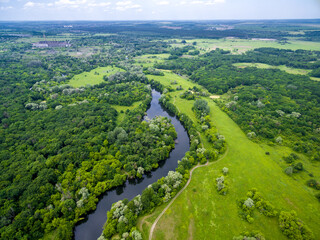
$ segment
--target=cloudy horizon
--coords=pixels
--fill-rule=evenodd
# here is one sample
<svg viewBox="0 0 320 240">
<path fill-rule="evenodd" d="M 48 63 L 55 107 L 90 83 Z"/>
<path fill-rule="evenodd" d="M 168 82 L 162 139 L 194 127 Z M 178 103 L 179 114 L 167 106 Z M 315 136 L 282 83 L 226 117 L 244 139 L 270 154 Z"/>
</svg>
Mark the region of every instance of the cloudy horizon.
<svg viewBox="0 0 320 240">
<path fill-rule="evenodd" d="M 266 2 L 262 2 L 255 0 L 183 0 L 179 1 L 167 0 L 161 0 L 157 1 L 153 0 L 124 0 L 122 1 L 108 0 L 10 0 L 0 0 L 0 21 L 21 20 L 68 20 L 72 21 L 79 20 L 180 20 L 241 20 L 278 19 L 315 19 L 320 18 L 320 0 L 270 0 Z"/>
</svg>

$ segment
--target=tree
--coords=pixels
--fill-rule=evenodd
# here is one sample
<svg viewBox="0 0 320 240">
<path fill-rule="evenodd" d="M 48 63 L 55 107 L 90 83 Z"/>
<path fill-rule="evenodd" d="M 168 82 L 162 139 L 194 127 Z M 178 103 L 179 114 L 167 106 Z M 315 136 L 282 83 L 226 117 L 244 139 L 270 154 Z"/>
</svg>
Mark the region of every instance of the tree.
<svg viewBox="0 0 320 240">
<path fill-rule="evenodd" d="M 244 205 L 249 208 L 255 207 L 254 206 L 254 202 L 251 198 L 247 198 L 249 199 L 245 200 Z"/>
<path fill-rule="evenodd" d="M 193 109 L 198 117 L 200 118 L 200 117 L 208 115 L 210 113 L 210 109 L 206 100 L 200 99 L 199 99 L 194 102 Z"/>
<path fill-rule="evenodd" d="M 226 175 L 228 174 L 229 170 L 227 167 L 224 167 L 222 170 L 223 174 Z"/>
</svg>

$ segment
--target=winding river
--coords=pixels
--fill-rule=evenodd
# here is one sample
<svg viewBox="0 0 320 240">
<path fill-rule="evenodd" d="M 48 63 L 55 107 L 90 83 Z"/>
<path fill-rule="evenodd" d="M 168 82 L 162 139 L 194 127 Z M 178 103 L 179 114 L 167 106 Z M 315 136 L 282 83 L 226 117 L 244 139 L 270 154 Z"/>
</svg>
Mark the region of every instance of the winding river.
<svg viewBox="0 0 320 240">
<path fill-rule="evenodd" d="M 174 116 L 170 116 L 159 104 L 160 93 L 152 89 L 152 99 L 150 107 L 147 111 L 147 117 L 151 119 L 157 116 L 163 116 L 169 118 L 174 126 L 177 133 L 177 142 L 168 159 L 159 163 L 159 168 L 152 172 L 144 175 L 142 179 L 127 180 L 124 185 L 109 191 L 107 191 L 98 204 L 96 209 L 93 213 L 89 214 L 86 220 L 75 227 L 74 234 L 75 240 L 96 240 L 101 235 L 103 226 L 107 219 L 106 213 L 111 209 L 112 204 L 125 198 L 130 200 L 140 193 L 149 185 L 155 182 L 162 177 L 166 176 L 168 172 L 176 168 L 180 159 L 184 157 L 185 153 L 189 150 L 189 138 L 186 131 L 178 119 Z"/>
</svg>

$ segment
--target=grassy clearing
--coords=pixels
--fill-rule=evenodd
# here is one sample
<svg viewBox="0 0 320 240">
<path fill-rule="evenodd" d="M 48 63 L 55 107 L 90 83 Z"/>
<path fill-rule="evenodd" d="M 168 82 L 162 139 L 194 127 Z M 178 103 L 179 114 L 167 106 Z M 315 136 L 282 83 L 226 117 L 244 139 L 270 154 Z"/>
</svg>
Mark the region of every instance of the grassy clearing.
<svg viewBox="0 0 320 240">
<path fill-rule="evenodd" d="M 110 66 L 106 67 L 99 67 L 90 71 L 91 72 L 84 72 L 80 74 L 76 75 L 67 83 L 73 87 L 79 87 L 88 85 L 95 85 L 100 83 L 104 81 L 103 78 L 103 76 L 107 75 L 108 76 L 120 71 L 124 71 L 125 70 L 115 67 Z"/>
<path fill-rule="evenodd" d="M 307 75 L 312 70 L 303 69 L 291 68 L 284 65 L 277 66 L 267 65 L 269 64 L 257 63 L 234 63 L 233 65 L 240 68 L 250 67 L 254 67 L 264 69 L 279 69 L 288 73 L 292 74 Z"/>
<path fill-rule="evenodd" d="M 291 68 L 284 65 L 276 66 L 274 66 L 262 63 L 234 63 L 233 65 L 239 68 L 252 67 L 254 67 L 264 69 L 278 69 L 286 72 L 290 74 L 307 75 L 313 70 L 304 69 L 292 68 Z M 320 78 L 312 77 L 309 78 L 316 81 L 320 81 Z"/>
<path fill-rule="evenodd" d="M 283 49 L 290 49 L 295 50 L 299 49 L 312 50 L 320 51 L 320 46 L 317 42 L 293 40 L 287 41 L 289 42 L 285 44 L 274 41 L 257 40 L 243 39 L 193 39 L 191 40 L 186 40 L 187 44 L 192 44 L 193 42 L 197 42 L 196 46 L 202 53 L 213 50 L 217 48 L 221 48 L 226 50 L 230 50 L 233 54 L 240 54 L 249 50 L 256 49 L 254 48 L 269 47 Z M 172 46 L 181 47 L 185 45 L 181 43 L 181 39 L 177 39 L 178 44 L 172 44 Z"/>
<path fill-rule="evenodd" d="M 152 214 L 144 216 L 138 218 L 137 226 L 139 230 L 142 234 L 143 239 L 148 239 L 148 234 L 149 236 L 150 229 L 153 223 L 156 219 L 157 217 L 163 210 L 168 204 L 168 203 L 164 204 L 163 204 L 155 209 L 155 210 Z"/>
<path fill-rule="evenodd" d="M 117 118 L 117 122 L 120 123 L 124 120 L 126 112 L 126 110 L 131 110 L 136 108 L 143 102 L 141 101 L 137 101 L 139 102 L 134 102 L 131 106 L 127 106 L 113 105 L 112 106 L 116 111 L 117 109 L 118 114 Z"/>
<path fill-rule="evenodd" d="M 237 199 L 244 198 L 249 189 L 255 187 L 261 192 L 265 199 L 271 202 L 278 210 L 295 210 L 300 218 L 311 228 L 317 239 L 320 235 L 318 224 L 320 217 L 320 205 L 313 194 L 313 190 L 305 186 L 305 181 L 310 178 L 306 172 L 290 177 L 283 173 L 285 165 L 280 158 L 292 151 L 288 148 L 275 146 L 260 145 L 249 140 L 241 130 L 213 101 L 208 99 L 211 110 L 210 116 L 221 134 L 225 135 L 229 148 L 228 156 L 221 161 L 194 171 L 191 183 L 172 205 L 159 221 L 154 231 L 154 239 L 187 239 L 191 236 L 195 239 L 229 239 L 245 230 L 259 230 L 269 239 L 287 239 L 280 231 L 276 218 L 267 218 L 256 211 L 254 215 L 254 223 L 250 224 L 240 219 L 236 203 Z M 215 178 L 221 175 L 222 167 L 228 167 L 230 172 L 229 176 L 230 190 L 226 197 L 218 194 L 215 188 Z M 193 83 L 172 73 L 166 72 L 164 76 L 147 76 L 161 82 L 165 85 L 170 85 L 174 80 L 185 89 L 194 85 Z M 195 117 L 191 109 L 194 102 L 178 98 L 182 90 L 170 93 L 175 104 L 180 110 L 186 113 L 195 121 Z M 312 163 L 302 156 L 306 169 L 319 178 L 319 164 Z M 161 210 L 156 208 L 156 213 L 142 229 L 144 236 L 148 236 L 152 221 Z M 266 150 L 270 152 L 269 156 L 265 154 Z M 205 142 L 205 147 L 211 144 Z"/>
<path fill-rule="evenodd" d="M 169 57 L 170 54 L 148 54 L 144 55 L 136 57 L 135 58 L 137 64 L 140 64 L 146 67 L 152 67 L 155 62 L 162 62 Z"/>
</svg>

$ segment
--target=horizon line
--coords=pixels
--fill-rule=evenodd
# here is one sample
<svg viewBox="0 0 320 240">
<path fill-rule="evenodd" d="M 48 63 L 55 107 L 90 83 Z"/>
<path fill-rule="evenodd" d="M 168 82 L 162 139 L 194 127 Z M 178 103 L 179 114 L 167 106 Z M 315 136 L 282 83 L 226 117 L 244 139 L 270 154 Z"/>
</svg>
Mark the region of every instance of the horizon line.
<svg viewBox="0 0 320 240">
<path fill-rule="evenodd" d="M 83 21 L 92 22 L 109 22 L 114 21 L 112 22 L 138 21 L 188 21 L 271 21 L 292 20 L 320 20 L 320 16 L 319 18 L 273 18 L 253 19 L 172 19 L 174 20 L 168 19 L 130 19 L 124 20 L 126 19 L 114 20 L 97 20 L 87 19 L 67 20 L 60 19 L 52 20 L 26 20 L 28 19 L 20 20 L 0 20 L 0 22 L 55 22 L 59 21 L 72 22 L 79 22 Z"/>
</svg>

